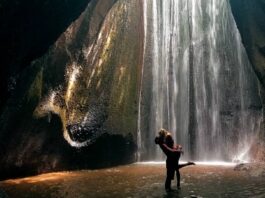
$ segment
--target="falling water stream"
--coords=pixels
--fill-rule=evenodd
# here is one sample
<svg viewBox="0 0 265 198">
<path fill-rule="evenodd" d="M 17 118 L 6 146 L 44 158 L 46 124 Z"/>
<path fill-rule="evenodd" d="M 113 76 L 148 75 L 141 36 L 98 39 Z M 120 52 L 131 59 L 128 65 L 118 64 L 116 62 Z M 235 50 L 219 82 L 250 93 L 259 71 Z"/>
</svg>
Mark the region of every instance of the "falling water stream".
<svg viewBox="0 0 265 198">
<path fill-rule="evenodd" d="M 145 28 L 144 61 L 141 102 L 139 109 L 140 114 L 138 122 L 138 145 L 140 149 L 141 160 L 160 160 L 162 155 L 159 149 L 153 141 L 159 129 L 164 128 L 171 131 L 176 142 L 183 145 L 185 152 L 184 159 L 190 159 L 203 161 L 210 160 L 221 160 L 225 161 L 240 160 L 248 160 L 248 152 L 260 128 L 261 118 L 261 106 L 258 81 L 250 65 L 231 11 L 229 3 L 225 0 L 165 0 L 146 0 L 144 4 L 144 24 Z M 148 94 L 150 100 L 146 99 Z"/>
</svg>

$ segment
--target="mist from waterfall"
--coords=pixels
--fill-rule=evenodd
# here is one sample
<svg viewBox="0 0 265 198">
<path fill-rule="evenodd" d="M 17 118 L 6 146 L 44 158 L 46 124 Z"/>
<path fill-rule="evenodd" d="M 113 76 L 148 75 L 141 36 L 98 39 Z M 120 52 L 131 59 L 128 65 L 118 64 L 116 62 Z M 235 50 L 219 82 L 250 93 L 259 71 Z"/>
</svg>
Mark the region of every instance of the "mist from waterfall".
<svg viewBox="0 0 265 198">
<path fill-rule="evenodd" d="M 141 160 L 159 160 L 162 156 L 161 152 L 154 142 L 154 138 L 161 127 L 172 131 L 175 142 L 183 145 L 185 153 L 182 159 L 205 160 L 219 160 L 230 161 L 236 158 L 243 160 L 248 160 L 248 151 L 259 130 L 262 117 L 261 104 L 259 93 L 259 83 L 253 71 L 241 42 L 241 38 L 232 15 L 229 3 L 225 0 L 147 0 L 143 2 L 144 14 L 145 37 L 144 48 L 144 64 L 142 84 L 141 105 L 139 105 L 139 112 L 138 147 L 140 148 Z"/>
</svg>

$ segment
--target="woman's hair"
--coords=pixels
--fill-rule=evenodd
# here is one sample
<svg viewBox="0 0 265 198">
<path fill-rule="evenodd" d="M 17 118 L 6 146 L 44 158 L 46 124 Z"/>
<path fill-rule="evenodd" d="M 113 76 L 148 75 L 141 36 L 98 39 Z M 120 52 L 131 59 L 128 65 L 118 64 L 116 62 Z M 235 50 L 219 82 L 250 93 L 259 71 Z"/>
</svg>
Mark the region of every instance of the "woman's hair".
<svg viewBox="0 0 265 198">
<path fill-rule="evenodd" d="M 173 148 L 174 144 L 174 141 L 172 136 L 170 132 L 162 128 L 161 128 L 159 132 L 158 133 L 158 138 L 157 136 L 155 142 L 158 143 L 165 143 L 168 147 Z M 182 146 L 179 144 L 177 144 L 176 147 L 176 149 L 181 150 L 182 150 Z"/>
<path fill-rule="evenodd" d="M 161 128 L 159 132 L 158 133 L 158 137 L 156 137 L 155 142 L 157 144 L 165 143 L 168 146 L 172 148 L 173 148 L 174 142 L 174 141 L 170 132 L 162 128 Z"/>
<path fill-rule="evenodd" d="M 158 131 L 159 137 L 163 137 L 164 139 L 169 133 L 170 135 L 170 132 L 162 128 L 161 128 L 159 132 Z"/>
<path fill-rule="evenodd" d="M 158 131 L 158 136 L 156 136 L 155 141 L 156 144 L 161 144 L 165 143 L 165 139 L 168 134 L 171 134 L 169 132 L 162 128 L 161 128 L 159 132 Z"/>
</svg>

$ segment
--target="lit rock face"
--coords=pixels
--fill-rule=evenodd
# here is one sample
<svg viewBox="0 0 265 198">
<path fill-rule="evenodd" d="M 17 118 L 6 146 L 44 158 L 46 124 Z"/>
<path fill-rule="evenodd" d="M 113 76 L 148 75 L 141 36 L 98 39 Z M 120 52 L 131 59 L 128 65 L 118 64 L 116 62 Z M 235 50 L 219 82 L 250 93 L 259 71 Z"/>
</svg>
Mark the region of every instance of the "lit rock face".
<svg viewBox="0 0 265 198">
<path fill-rule="evenodd" d="M 102 167 L 117 164 L 127 163 L 134 160 L 137 123 L 138 84 L 140 76 L 142 57 L 142 33 L 141 6 L 140 1 L 109 1 L 102 0 L 91 2 L 79 18 L 69 26 L 44 56 L 32 62 L 30 67 L 21 74 L 21 80 L 14 96 L 1 115 L 1 138 L 5 141 L 1 145 L 4 158 L 0 159 L 2 170 L 1 177 L 6 177 L 44 172 L 62 169 Z"/>
<path fill-rule="evenodd" d="M 93 24 L 93 27 L 100 25 L 98 31 L 93 31 L 88 28 L 89 24 L 88 18 L 90 6 L 76 22 L 72 24 L 58 40 L 50 51 L 50 54 L 44 56 L 45 64 L 37 62 L 36 65 L 44 65 L 48 67 L 43 69 L 47 71 L 55 67 L 62 68 L 66 71 L 58 73 L 65 79 L 64 84 L 61 83 L 49 90 L 48 94 L 35 110 L 35 117 L 42 117 L 50 113 L 54 113 L 59 115 L 63 124 L 64 137 L 72 147 L 82 147 L 88 145 L 96 140 L 101 134 L 106 132 L 125 135 L 129 134 L 133 135 L 136 130 L 137 87 L 138 77 L 137 73 L 141 63 L 141 52 L 140 33 L 139 26 L 141 13 L 133 11 L 137 8 L 138 3 L 121 2 L 117 2 L 110 10 L 102 24 Z M 98 3 L 94 9 L 100 12 L 102 4 Z M 51 57 L 52 61 L 46 59 Z"/>
</svg>

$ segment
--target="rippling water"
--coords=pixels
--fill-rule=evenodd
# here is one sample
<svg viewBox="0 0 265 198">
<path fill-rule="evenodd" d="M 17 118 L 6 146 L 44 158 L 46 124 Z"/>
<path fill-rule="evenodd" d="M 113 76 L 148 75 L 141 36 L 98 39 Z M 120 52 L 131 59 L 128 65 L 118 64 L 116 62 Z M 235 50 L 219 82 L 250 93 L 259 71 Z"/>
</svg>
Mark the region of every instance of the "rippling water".
<svg viewBox="0 0 265 198">
<path fill-rule="evenodd" d="M 220 166 L 198 165 L 181 169 L 181 189 L 168 193 L 164 192 L 165 165 L 161 164 L 134 164 L 131 165 L 91 171 L 87 170 L 79 171 L 52 173 L 26 178 L 10 180 L 0 182 L 0 188 L 10 197 L 20 198 L 29 197 L 54 197 L 58 198 L 89 197 L 210 197 L 208 198 L 217 197 L 261 197 L 265 197 L 265 187 L 264 185 L 265 177 L 254 177 L 243 171 L 234 171 L 232 166 Z M 173 189 L 176 189 L 176 181 L 173 181 Z"/>
</svg>

